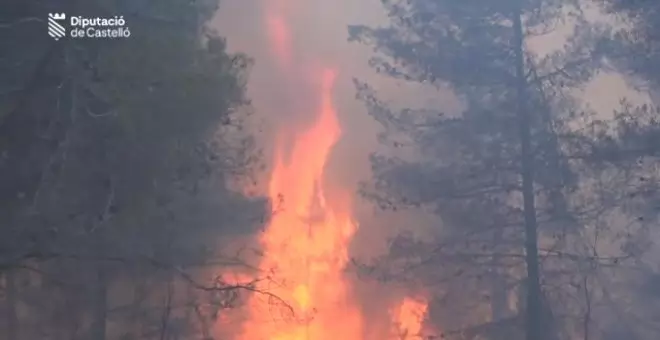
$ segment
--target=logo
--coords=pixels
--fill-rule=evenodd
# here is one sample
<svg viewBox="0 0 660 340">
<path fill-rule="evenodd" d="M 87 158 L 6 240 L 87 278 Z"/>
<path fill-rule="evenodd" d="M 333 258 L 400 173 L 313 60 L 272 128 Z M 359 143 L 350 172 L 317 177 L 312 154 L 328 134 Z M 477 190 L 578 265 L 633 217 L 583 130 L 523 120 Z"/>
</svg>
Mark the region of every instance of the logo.
<svg viewBox="0 0 660 340">
<path fill-rule="evenodd" d="M 66 30 L 59 21 L 62 21 L 66 19 L 66 15 L 63 13 L 48 13 L 48 33 L 53 39 L 58 40 L 66 36 Z"/>
<path fill-rule="evenodd" d="M 126 38 L 130 37 L 130 30 L 126 23 L 123 16 L 105 17 L 85 17 L 72 15 L 70 18 L 70 38 L 86 38 L 105 39 Z"/>
</svg>

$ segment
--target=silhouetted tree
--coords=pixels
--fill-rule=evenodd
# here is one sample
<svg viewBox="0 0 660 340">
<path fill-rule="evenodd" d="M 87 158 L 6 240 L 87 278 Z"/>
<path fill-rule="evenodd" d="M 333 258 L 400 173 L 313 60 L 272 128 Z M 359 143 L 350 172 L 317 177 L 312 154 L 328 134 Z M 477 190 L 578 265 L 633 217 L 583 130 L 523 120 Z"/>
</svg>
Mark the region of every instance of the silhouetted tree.
<svg viewBox="0 0 660 340">
<path fill-rule="evenodd" d="M 242 265 L 238 259 L 215 251 L 220 231 L 241 222 L 243 229 L 262 213 L 263 202 L 254 202 L 226 188 L 226 176 L 248 172 L 256 156 L 248 138 L 240 132 L 240 108 L 245 105 L 244 88 L 250 60 L 242 54 L 228 54 L 223 38 L 204 27 L 216 9 L 216 1 L 162 1 L 157 3 L 138 1 L 2 1 L 0 17 L 0 40 L 3 46 L 0 59 L 3 76 L 0 85 L 0 265 L 3 338 L 10 340 L 43 338 L 60 339 L 172 339 L 208 333 L 209 319 L 234 299 L 234 290 L 251 286 L 229 284 L 208 273 L 204 266 Z M 47 12 L 94 17 L 124 16 L 132 36 L 122 39 L 64 39 L 54 42 L 46 33 Z M 198 302 L 203 292 L 205 302 Z"/>
<path fill-rule="evenodd" d="M 573 122 L 579 119 L 579 107 L 569 91 L 585 84 L 599 68 L 606 28 L 585 21 L 575 1 L 481 1 L 420 0 L 416 1 L 382 1 L 390 17 L 390 25 L 382 28 L 350 27 L 351 38 L 373 47 L 377 55 L 370 63 L 381 72 L 396 78 L 451 89 L 464 106 L 459 113 L 441 113 L 436 109 L 394 111 L 366 84 L 357 83 L 359 96 L 366 102 L 370 112 L 389 132 L 404 135 L 421 151 L 422 158 L 412 161 L 386 156 L 374 156 L 375 196 L 381 202 L 396 205 L 425 205 L 435 208 L 443 222 L 442 242 L 434 247 L 412 244 L 407 251 L 429 250 L 445 275 L 461 276 L 450 289 L 466 292 L 459 299 L 470 299 L 477 307 L 482 303 L 474 291 L 491 290 L 492 305 L 491 324 L 517 325 L 511 312 L 506 312 L 507 292 L 523 283 L 526 339 L 534 340 L 558 337 L 564 320 L 555 316 L 550 302 L 557 299 L 550 283 L 576 279 L 576 269 L 566 270 L 566 264 L 553 263 L 559 257 L 587 260 L 590 256 L 576 244 L 582 233 L 583 219 L 590 218 L 587 210 L 570 199 L 580 189 L 579 177 L 566 152 L 563 136 L 570 133 Z M 575 33 L 559 51 L 544 55 L 537 55 L 527 47 L 527 41 L 550 30 L 555 22 L 571 21 L 576 25 Z M 522 279 L 518 275 L 522 258 L 526 274 Z M 518 338 L 513 334 L 500 334 L 500 338 Z M 459 318 L 455 309 L 446 318 Z M 547 275 L 540 275 L 540 261 Z"/>
</svg>

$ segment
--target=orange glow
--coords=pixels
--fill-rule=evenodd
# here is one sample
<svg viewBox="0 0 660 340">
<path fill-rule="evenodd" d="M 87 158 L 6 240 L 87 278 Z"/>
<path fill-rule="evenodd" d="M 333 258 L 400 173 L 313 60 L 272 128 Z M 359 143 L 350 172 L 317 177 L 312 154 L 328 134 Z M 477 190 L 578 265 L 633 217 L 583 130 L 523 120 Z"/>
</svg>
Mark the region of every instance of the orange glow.
<svg viewBox="0 0 660 340">
<path fill-rule="evenodd" d="M 260 239 L 264 255 L 260 268 L 264 272 L 274 273 L 272 279 L 275 283 L 263 288 L 283 301 L 277 306 L 269 306 L 256 295 L 250 300 L 250 321 L 244 324 L 241 339 L 250 340 L 316 340 L 333 339 L 359 340 L 361 336 L 361 317 L 343 274 L 344 267 L 348 260 L 348 245 L 356 227 L 346 201 L 335 206 L 330 204 L 324 188 L 324 170 L 330 151 L 339 138 L 341 131 L 332 102 L 331 91 L 335 76 L 334 71 L 326 70 L 321 76 L 323 81 L 321 101 L 318 116 L 312 127 L 296 136 L 289 155 L 284 154 L 283 148 L 279 147 L 270 183 L 269 194 L 276 207 L 270 223 Z M 288 315 L 282 320 L 268 320 L 272 315 L 267 309 L 276 310 Z M 288 312 L 284 304 L 288 304 L 293 313 Z"/>
<path fill-rule="evenodd" d="M 288 64 L 290 60 L 291 42 L 290 33 L 288 27 L 285 22 L 285 19 L 280 15 L 271 14 L 266 18 L 269 35 L 272 45 L 273 50 L 276 56 L 282 64 Z"/>
<path fill-rule="evenodd" d="M 296 4 L 296 0 L 266 0 L 264 3 L 265 11 L 265 15 L 264 19 L 266 27 L 266 33 L 273 53 L 282 67 L 289 67 L 291 60 L 291 55 L 293 50 L 292 39 L 292 32 L 288 24 L 288 20 L 291 14 L 291 8 Z"/>
<path fill-rule="evenodd" d="M 293 52 L 291 30 L 283 11 L 285 2 L 267 3 L 265 21 L 273 53 L 288 78 L 279 80 L 284 87 L 294 87 L 290 93 L 310 93 L 314 95 L 283 99 L 303 103 L 292 107 L 314 107 L 308 112 L 290 112 L 295 115 L 303 114 L 313 117 L 311 124 L 291 133 L 291 125 L 278 131 L 268 189 L 273 212 L 269 223 L 258 239 L 262 256 L 258 266 L 261 276 L 267 276 L 268 280 L 261 281 L 256 289 L 267 293 L 249 295 L 247 302 L 247 314 L 235 336 L 236 340 L 363 340 L 370 319 L 362 313 L 362 301 L 354 295 L 350 280 L 344 275 L 349 258 L 349 245 L 357 229 L 352 210 L 354 188 L 329 186 L 325 170 L 330 155 L 342 132 L 333 101 L 333 93 L 338 71 L 332 67 L 323 67 L 310 74 L 310 79 L 301 79 L 308 74 L 296 69 L 290 61 Z M 421 329 L 421 318 L 414 313 L 424 313 L 427 305 L 406 298 L 389 321 L 410 330 L 409 334 L 418 334 Z M 296 84 L 316 84 L 315 88 L 295 88 Z M 397 335 L 392 335 L 391 340 L 402 339 Z M 320 60 L 307 60 L 316 65 Z"/>
<path fill-rule="evenodd" d="M 411 298 L 405 298 L 399 306 L 391 311 L 395 330 L 398 336 L 397 339 L 420 339 L 421 337 L 423 320 L 427 311 L 427 302 L 425 301 L 415 300 Z"/>
</svg>

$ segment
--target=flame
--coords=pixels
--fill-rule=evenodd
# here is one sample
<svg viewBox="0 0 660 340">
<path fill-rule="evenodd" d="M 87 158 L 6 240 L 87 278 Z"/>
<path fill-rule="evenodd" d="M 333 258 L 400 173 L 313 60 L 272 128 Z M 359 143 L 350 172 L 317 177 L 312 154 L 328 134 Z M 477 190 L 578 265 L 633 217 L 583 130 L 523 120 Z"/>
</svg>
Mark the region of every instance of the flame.
<svg viewBox="0 0 660 340">
<path fill-rule="evenodd" d="M 414 299 L 406 297 L 397 308 L 391 310 L 392 318 L 394 322 L 395 330 L 398 336 L 398 339 L 408 339 L 421 338 L 423 320 L 426 314 L 428 304 L 426 300 Z"/>
<path fill-rule="evenodd" d="M 291 60 L 291 54 L 293 49 L 291 31 L 287 22 L 288 20 L 286 15 L 293 3 L 289 0 L 269 0 L 265 5 L 266 11 L 264 20 L 266 25 L 267 35 L 270 42 L 272 51 L 282 66 L 288 66 Z"/>
<path fill-rule="evenodd" d="M 282 64 L 287 64 L 291 58 L 290 55 L 291 48 L 290 33 L 283 17 L 276 15 L 269 15 L 267 18 L 268 31 L 272 42 L 274 53 Z"/>
<path fill-rule="evenodd" d="M 352 205 L 352 188 L 329 187 L 325 171 L 331 151 L 340 138 L 342 131 L 333 102 L 333 92 L 338 71 L 331 67 L 322 67 L 311 75 L 310 82 L 316 84 L 313 97 L 285 98 L 291 101 L 307 102 L 317 97 L 316 109 L 303 113 L 314 117 L 312 124 L 295 132 L 279 131 L 275 144 L 274 161 L 267 192 L 273 207 L 272 218 L 259 239 L 263 256 L 258 266 L 262 274 L 267 273 L 268 280 L 261 281 L 255 288 L 267 294 L 250 294 L 247 303 L 247 319 L 241 323 L 241 328 L 235 338 L 242 340 L 362 340 L 369 320 L 362 314 L 361 301 L 353 295 L 351 282 L 344 274 L 349 258 L 349 245 L 358 227 L 353 218 Z M 266 4 L 265 22 L 273 53 L 284 73 L 291 77 L 302 75 L 291 62 L 293 52 L 291 32 L 284 10 L 292 2 L 280 0 Z M 417 315 L 426 311 L 426 303 L 404 298 L 390 321 L 408 330 L 408 334 L 418 334 L 421 330 L 421 318 Z M 303 83 L 290 78 L 282 80 L 282 86 L 292 86 Z M 306 93 L 310 88 L 296 89 L 290 93 Z M 402 339 L 398 334 L 391 339 Z M 292 141 L 289 146 L 285 141 Z"/>
<path fill-rule="evenodd" d="M 357 305 L 351 297 L 349 285 L 343 275 L 345 265 L 348 261 L 348 245 L 357 225 L 351 220 L 350 202 L 345 201 L 332 205 L 324 186 L 324 170 L 331 149 L 339 139 L 341 131 L 332 102 L 332 89 L 336 72 L 329 69 L 322 73 L 321 101 L 317 119 L 310 128 L 294 137 L 295 142 L 287 156 L 282 146 L 278 147 L 277 155 L 270 182 L 269 195 L 276 208 L 272 220 L 260 239 L 264 256 L 260 267 L 262 271 L 273 273 L 272 279 L 275 283 L 264 289 L 281 300 L 275 308 L 285 315 L 284 320 L 268 321 L 269 314 L 261 315 L 265 303 L 255 295 L 250 300 L 250 321 L 245 324 L 241 338 L 247 340 L 326 340 L 337 339 L 360 340 L 362 331 L 361 316 Z M 351 197 L 345 193 L 344 198 Z"/>
</svg>

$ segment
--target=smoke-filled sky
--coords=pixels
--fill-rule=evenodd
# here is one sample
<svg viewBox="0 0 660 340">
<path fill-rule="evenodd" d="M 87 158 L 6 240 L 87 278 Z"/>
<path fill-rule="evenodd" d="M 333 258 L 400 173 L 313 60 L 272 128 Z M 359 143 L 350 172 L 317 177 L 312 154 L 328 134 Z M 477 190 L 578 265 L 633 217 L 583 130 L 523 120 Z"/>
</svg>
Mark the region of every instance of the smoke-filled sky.
<svg viewBox="0 0 660 340">
<path fill-rule="evenodd" d="M 303 103 L 309 100 L 309 93 L 304 93 L 305 86 L 293 86 L 299 93 L 284 93 L 286 85 L 296 81 L 307 72 L 315 72 L 307 66 L 326 66 L 336 69 L 338 77 L 335 89 L 335 103 L 342 125 L 343 135 L 336 147 L 327 172 L 332 179 L 357 189 L 357 182 L 369 178 L 370 172 L 368 156 L 378 145 L 376 137 L 378 128 L 361 103 L 356 100 L 353 79 L 368 80 L 387 101 L 410 103 L 415 106 L 445 106 L 442 110 L 450 110 L 456 106 L 448 95 L 417 86 L 402 86 L 386 78 L 376 75 L 368 66 L 367 62 L 371 54 L 370 49 L 347 41 L 347 26 L 353 24 L 364 24 L 377 25 L 385 22 L 385 16 L 378 0 L 339 0 L 333 1 L 306 0 L 224 0 L 214 24 L 221 35 L 227 37 L 230 49 L 247 53 L 256 61 L 250 73 L 249 94 L 253 102 L 257 117 L 264 118 L 269 127 L 276 124 L 294 126 L 301 121 L 314 117 L 316 113 L 308 107 L 300 112 L 301 104 L 290 102 L 292 97 Z M 287 24 L 291 26 L 291 40 L 293 59 L 301 63 L 286 75 L 281 72 L 267 33 L 269 29 L 266 23 L 268 14 L 279 10 L 286 14 Z M 369 218 L 373 224 L 379 224 L 378 233 L 382 235 L 385 228 L 411 223 L 406 213 L 387 217 L 387 227 Z M 272 137 L 265 131 L 259 131 L 267 150 L 271 143 L 267 140 Z M 362 232 L 357 237 L 371 239 L 369 247 L 373 248 L 373 240 L 368 233 Z M 419 228 L 422 218 L 419 213 L 414 216 L 415 225 Z M 369 213 L 367 208 L 359 215 Z"/>
<path fill-rule="evenodd" d="M 279 6 L 286 6 L 285 11 L 292 14 L 286 19 L 292 30 L 292 46 L 295 53 L 309 59 L 335 66 L 339 72 L 339 80 L 336 90 L 336 100 L 344 126 L 345 133 L 342 144 L 348 144 L 352 150 L 350 157 L 356 157 L 357 162 L 366 165 L 360 158 L 375 145 L 375 126 L 360 104 L 354 100 L 355 92 L 350 78 L 368 79 L 389 101 L 410 103 L 415 106 L 430 105 L 447 106 L 449 111 L 454 104 L 447 95 L 428 89 L 420 93 L 420 89 L 402 86 L 382 77 L 378 77 L 366 64 L 371 54 L 370 50 L 347 41 L 347 26 L 351 24 L 369 24 L 376 25 L 386 23 L 386 17 L 379 0 L 223 0 L 214 25 L 222 35 L 227 36 L 231 50 L 245 52 L 255 59 L 256 64 L 251 73 L 249 92 L 258 114 L 276 120 L 286 118 L 272 116 L 276 114 L 287 115 L 272 106 L 278 106 L 278 83 L 281 76 L 272 72 L 275 68 L 273 57 L 268 45 L 268 38 L 264 33 L 269 29 L 263 24 L 266 13 Z M 597 78 L 586 90 L 586 96 L 593 107 L 605 114 L 618 104 L 619 98 L 632 95 L 622 79 L 614 75 L 604 75 Z M 530 42 L 532 48 L 542 53 L 562 46 L 562 40 L 569 28 L 561 28 L 556 32 Z M 352 169 L 364 173 L 365 169 Z M 644 96 L 633 96 L 643 100 Z M 353 159 L 350 164 L 356 165 Z"/>
<path fill-rule="evenodd" d="M 223 0 L 218 14 L 213 24 L 220 34 L 227 37 L 230 49 L 246 53 L 256 61 L 250 73 L 249 95 L 253 102 L 257 117 L 264 118 L 267 126 L 279 125 L 283 126 L 294 125 L 308 116 L 313 117 L 315 113 L 292 104 L 290 100 L 292 96 L 282 84 L 294 82 L 305 72 L 312 72 L 308 66 L 328 65 L 339 71 L 335 92 L 335 100 L 344 133 L 330 165 L 331 176 L 354 185 L 357 181 L 369 178 L 368 154 L 378 146 L 376 138 L 378 127 L 367 114 L 362 104 L 355 100 L 355 90 L 351 78 L 366 80 L 379 91 L 384 100 L 417 107 L 430 106 L 447 112 L 458 107 L 451 96 L 436 90 L 408 84 L 399 84 L 389 79 L 376 75 L 368 66 L 367 62 L 372 53 L 368 48 L 347 42 L 347 26 L 353 24 L 379 25 L 387 23 L 380 0 Z M 639 100 L 645 100 L 644 96 L 634 95 L 620 77 L 610 74 L 605 74 L 596 78 L 585 90 L 585 97 L 592 108 L 606 115 L 619 103 L 620 97 L 631 96 Z M 273 11 L 285 13 L 287 23 L 291 29 L 291 52 L 294 63 L 301 62 L 293 72 L 282 73 L 270 44 L 266 19 Z M 530 47 L 540 53 L 546 53 L 562 46 L 563 40 L 570 31 L 571 27 L 562 27 L 553 33 L 528 41 Z M 303 102 L 309 97 L 309 93 L 304 93 L 305 86 L 296 86 L 298 92 L 292 95 Z M 387 218 L 390 223 L 398 219 L 402 221 L 412 217 L 398 214 Z M 264 131 L 261 136 L 267 149 L 270 144 L 270 135 Z M 607 20 L 593 10 L 592 18 Z M 414 217 L 418 222 L 421 216 L 417 213 Z"/>
<path fill-rule="evenodd" d="M 221 9 L 215 23 L 221 34 L 227 37 L 232 50 L 246 52 L 256 61 L 250 77 L 249 93 L 259 117 L 265 117 L 271 122 L 288 122 L 292 116 L 300 119 L 301 112 L 282 112 L 284 107 L 289 107 L 288 103 L 282 103 L 281 83 L 286 83 L 289 79 L 282 81 L 281 77 L 298 77 L 300 74 L 280 74 L 266 34 L 268 28 L 265 22 L 268 11 L 276 10 L 278 4 L 286 4 L 287 22 L 291 27 L 293 54 L 307 61 L 314 61 L 336 68 L 338 75 L 335 98 L 345 132 L 341 148 L 352 149 L 348 157 L 363 158 L 368 149 L 372 148 L 375 142 L 374 126 L 360 105 L 353 100 L 354 90 L 351 81 L 352 77 L 366 78 L 370 73 L 366 63 L 368 55 L 364 48 L 348 43 L 346 39 L 347 25 L 358 22 L 367 22 L 376 23 L 382 16 L 376 1 L 352 1 L 348 0 L 330 1 L 306 1 L 296 0 L 288 1 L 266 0 L 226 0 L 221 3 Z M 360 169 L 350 169 L 366 175 L 366 160 L 361 162 Z M 305 66 L 301 65 L 297 72 L 303 72 Z M 351 130 L 360 131 L 359 135 L 352 134 Z M 305 93 L 300 93 L 301 100 L 305 100 Z"/>
</svg>

